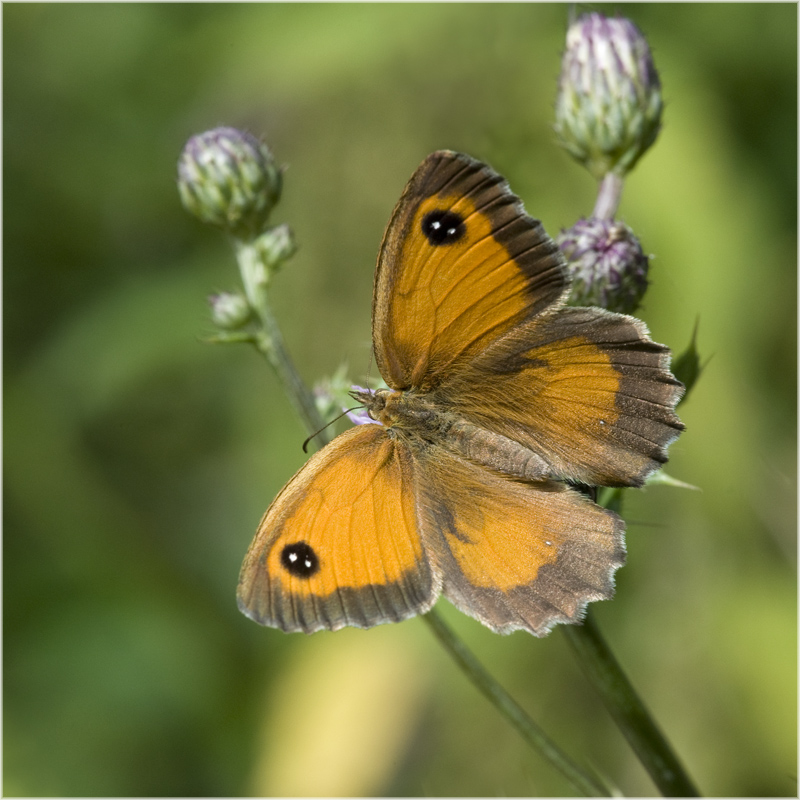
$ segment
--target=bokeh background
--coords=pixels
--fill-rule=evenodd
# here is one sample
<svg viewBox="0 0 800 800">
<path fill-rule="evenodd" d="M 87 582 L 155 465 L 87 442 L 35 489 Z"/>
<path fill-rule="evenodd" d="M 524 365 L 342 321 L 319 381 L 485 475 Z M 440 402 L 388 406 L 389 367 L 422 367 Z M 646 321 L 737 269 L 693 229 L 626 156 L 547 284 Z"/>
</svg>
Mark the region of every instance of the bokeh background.
<svg viewBox="0 0 800 800">
<path fill-rule="evenodd" d="M 591 211 L 595 184 L 553 141 L 552 109 L 568 9 L 565 5 L 5 4 L 3 10 L 4 168 L 4 794 L 21 795 L 561 795 L 571 788 L 529 749 L 456 669 L 420 619 L 378 629 L 303 637 L 260 628 L 237 612 L 234 597 L 239 565 L 264 508 L 303 460 L 304 431 L 266 364 L 248 346 L 210 346 L 206 295 L 238 285 L 229 243 L 182 211 L 175 187 L 175 162 L 189 135 L 224 123 L 262 135 L 289 170 L 276 220 L 291 223 L 301 248 L 273 285 L 273 302 L 294 358 L 309 383 L 333 373 L 343 361 L 357 380 L 369 369 L 371 274 L 384 225 L 409 175 L 427 153 L 441 146 L 462 150 L 493 164 L 552 234 Z M 621 9 L 647 33 L 664 86 L 666 110 L 662 135 L 628 180 L 620 212 L 652 254 L 652 287 L 641 312 L 657 339 L 682 352 L 696 323 L 705 372 L 681 411 L 688 430 L 672 448 L 668 472 L 701 491 L 656 487 L 626 496 L 629 554 L 614 601 L 595 605 L 596 618 L 618 657 L 703 792 L 712 795 L 796 796 L 796 430 L 797 8 L 795 4 L 622 5 Z M 497 637 L 442 602 L 444 616 L 557 743 L 629 795 L 652 795 L 655 790 L 586 681 L 559 630 L 542 641 L 523 634 Z"/>
</svg>

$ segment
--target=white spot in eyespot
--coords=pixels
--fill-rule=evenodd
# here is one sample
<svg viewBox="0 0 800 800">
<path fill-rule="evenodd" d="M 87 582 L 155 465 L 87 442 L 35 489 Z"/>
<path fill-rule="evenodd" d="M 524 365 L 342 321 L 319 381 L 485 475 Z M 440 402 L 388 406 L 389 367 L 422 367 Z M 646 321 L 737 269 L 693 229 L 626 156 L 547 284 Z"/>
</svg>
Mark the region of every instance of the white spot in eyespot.
<svg viewBox="0 0 800 800">
<path fill-rule="evenodd" d="M 293 563 L 297 561 L 298 557 L 296 553 L 289 553 L 288 556 L 289 561 Z"/>
<path fill-rule="evenodd" d="M 605 426 L 606 423 L 605 420 L 601 419 L 600 418 L 599 423 L 601 426 Z"/>
<path fill-rule="evenodd" d="M 552 542 L 548 540 L 546 540 L 545 543 L 548 546 L 552 546 Z"/>
</svg>

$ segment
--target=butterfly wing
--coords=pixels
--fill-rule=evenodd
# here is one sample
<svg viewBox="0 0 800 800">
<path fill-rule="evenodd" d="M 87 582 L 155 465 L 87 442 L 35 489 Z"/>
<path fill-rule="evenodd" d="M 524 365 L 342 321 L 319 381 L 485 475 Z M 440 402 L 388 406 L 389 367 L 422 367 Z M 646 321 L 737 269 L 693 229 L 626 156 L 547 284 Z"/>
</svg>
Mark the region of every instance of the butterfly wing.
<svg viewBox="0 0 800 800">
<path fill-rule="evenodd" d="M 373 305 L 373 341 L 378 366 L 388 385 L 399 390 L 413 387 L 427 392 L 460 363 L 466 362 L 507 331 L 560 300 L 568 285 L 562 256 L 539 222 L 527 216 L 518 198 L 511 193 L 504 179 L 485 165 L 462 154 L 442 150 L 429 156 L 414 173 L 393 213 L 381 247 L 375 279 Z"/>
<path fill-rule="evenodd" d="M 641 485 L 649 474 L 667 460 L 666 448 L 684 428 L 674 410 L 684 388 L 669 372 L 669 349 L 652 341 L 644 323 L 632 317 L 593 308 L 564 308 L 550 311 L 516 328 L 511 334 L 494 343 L 437 390 L 435 400 L 483 428 L 518 441 L 538 454 L 551 467 L 553 475 L 593 485 Z"/>
<path fill-rule="evenodd" d="M 543 637 L 555 623 L 579 621 L 588 602 L 612 596 L 614 571 L 624 563 L 624 524 L 614 513 L 601 508 L 563 484 L 553 481 L 532 484 L 508 479 L 491 470 L 446 452 L 443 448 L 434 448 L 426 459 L 424 483 L 419 487 L 422 534 L 436 554 L 444 576 L 443 593 L 455 606 L 499 633 L 522 629 Z"/>
<path fill-rule="evenodd" d="M 291 631 L 335 630 L 347 625 L 365 628 L 386 622 L 397 621 L 429 610 L 439 593 L 439 579 L 433 573 L 419 533 L 413 489 L 415 469 L 409 451 L 380 425 L 365 425 L 346 431 L 310 459 L 288 483 L 264 515 L 241 569 L 238 591 L 239 609 L 258 623 Z"/>
</svg>

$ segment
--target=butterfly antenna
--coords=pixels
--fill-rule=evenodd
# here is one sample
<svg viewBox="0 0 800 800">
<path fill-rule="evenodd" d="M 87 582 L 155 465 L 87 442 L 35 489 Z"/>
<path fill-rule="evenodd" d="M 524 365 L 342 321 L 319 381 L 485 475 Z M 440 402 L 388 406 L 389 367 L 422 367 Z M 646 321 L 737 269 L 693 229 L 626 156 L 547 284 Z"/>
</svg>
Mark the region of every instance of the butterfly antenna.
<svg viewBox="0 0 800 800">
<path fill-rule="evenodd" d="M 356 406 L 352 408 L 346 409 L 340 414 L 325 425 L 305 440 L 302 446 L 303 452 L 307 454 L 307 447 L 311 440 L 312 440 L 330 426 L 336 422 L 348 413 L 362 407 L 360 406 Z"/>
<path fill-rule="evenodd" d="M 374 359 L 374 348 L 370 346 L 368 366 L 367 372 L 365 378 L 367 387 L 370 387 L 371 381 L 371 371 Z"/>
</svg>

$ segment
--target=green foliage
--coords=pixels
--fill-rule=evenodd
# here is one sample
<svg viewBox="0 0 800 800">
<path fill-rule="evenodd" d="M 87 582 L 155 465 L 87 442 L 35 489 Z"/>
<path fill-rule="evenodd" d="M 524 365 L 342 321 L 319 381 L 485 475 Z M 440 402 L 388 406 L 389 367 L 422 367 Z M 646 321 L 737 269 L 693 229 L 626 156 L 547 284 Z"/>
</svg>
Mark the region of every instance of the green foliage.
<svg viewBox="0 0 800 800">
<path fill-rule="evenodd" d="M 672 368 L 674 376 L 684 384 L 686 390 L 680 402 L 685 402 L 704 368 L 701 364 L 701 356 L 697 345 L 698 327 L 696 322 L 691 339 L 686 349 L 673 359 Z"/>
<path fill-rule="evenodd" d="M 553 102 L 569 8 L 559 5 L 11 4 L 4 7 L 4 792 L 17 795 L 184 795 L 291 794 L 304 774 L 324 777 L 323 794 L 551 795 L 569 791 L 458 674 L 419 620 L 370 631 L 295 637 L 256 627 L 237 611 L 234 596 L 239 564 L 263 510 L 302 461 L 305 433 L 282 390 L 250 347 L 210 346 L 207 294 L 235 290 L 239 279 L 229 246 L 182 210 L 176 189 L 176 162 L 188 136 L 224 122 L 262 136 L 287 172 L 274 221 L 291 223 L 300 249 L 270 285 L 275 311 L 293 355 L 309 385 L 347 360 L 362 386 L 370 369 L 369 318 L 373 266 L 383 228 L 408 176 L 427 153 L 442 146 L 466 151 L 498 168 L 552 235 L 590 212 L 596 187 L 553 141 Z M 666 98 L 663 131 L 626 183 L 619 214 L 654 256 L 641 314 L 656 338 L 680 353 L 699 315 L 704 373 L 679 411 L 688 429 L 672 448 L 668 474 L 702 489 L 701 493 L 654 485 L 625 495 L 629 555 L 614 599 L 593 609 L 615 653 L 703 792 L 710 795 L 796 795 L 796 6 L 789 4 L 625 5 L 650 42 Z M 651 785 L 579 671 L 562 635 L 496 637 L 443 604 L 442 614 L 549 734 L 577 760 L 602 767 L 627 794 L 651 794 Z"/>
</svg>

